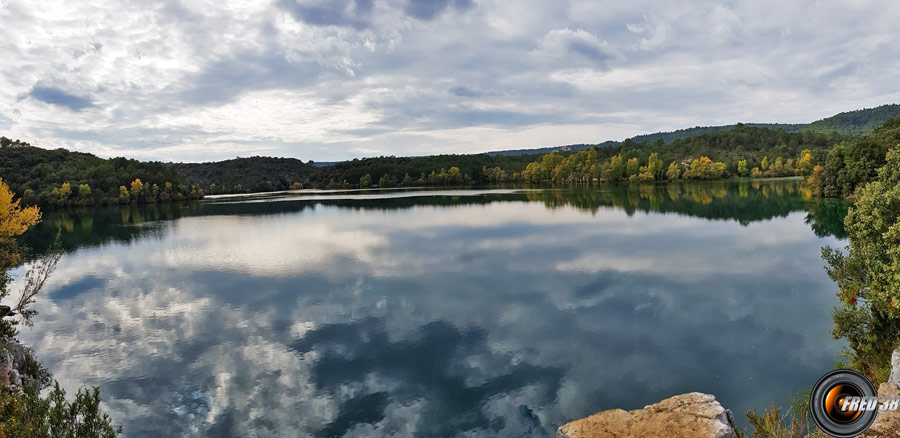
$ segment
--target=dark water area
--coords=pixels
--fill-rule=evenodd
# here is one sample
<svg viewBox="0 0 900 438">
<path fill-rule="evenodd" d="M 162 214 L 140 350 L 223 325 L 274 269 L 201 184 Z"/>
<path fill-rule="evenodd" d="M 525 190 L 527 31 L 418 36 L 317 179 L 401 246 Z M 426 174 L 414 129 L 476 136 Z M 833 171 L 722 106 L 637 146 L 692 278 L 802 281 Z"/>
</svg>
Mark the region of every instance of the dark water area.
<svg viewBox="0 0 900 438">
<path fill-rule="evenodd" d="M 65 388 L 73 391 L 83 384 L 101 386 L 105 406 L 129 436 L 553 436 L 558 425 L 609 408 L 634 409 L 689 390 L 712 393 L 744 423 L 744 411 L 786 404 L 791 393 L 809 387 L 840 358 L 841 343 L 832 339 L 830 310 L 838 302 L 819 255 L 821 246 L 845 246 L 842 222 L 847 206 L 841 201 L 814 199 L 799 180 L 617 187 L 484 189 L 480 190 L 310 191 L 216 198 L 188 205 L 146 206 L 48 213 L 41 225 L 24 235 L 30 248 L 45 249 L 59 232 L 66 252 L 36 307 L 35 326 L 20 335 Z"/>
</svg>

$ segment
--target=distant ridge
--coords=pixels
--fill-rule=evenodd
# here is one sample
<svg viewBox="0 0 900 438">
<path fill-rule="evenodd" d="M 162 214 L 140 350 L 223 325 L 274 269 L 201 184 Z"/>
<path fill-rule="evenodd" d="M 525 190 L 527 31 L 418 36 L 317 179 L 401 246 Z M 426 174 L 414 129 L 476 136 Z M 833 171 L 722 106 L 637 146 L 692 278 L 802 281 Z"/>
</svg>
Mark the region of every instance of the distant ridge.
<svg viewBox="0 0 900 438">
<path fill-rule="evenodd" d="M 879 127 L 887 121 L 900 115 L 900 104 L 888 104 L 875 107 L 840 113 L 834 116 L 819 120 L 806 125 L 806 129 L 812 130 L 818 132 L 826 132 L 835 131 L 842 134 L 858 135 L 868 133 Z"/>
<path fill-rule="evenodd" d="M 618 145 L 621 142 L 613 141 L 608 141 L 598 144 L 582 144 L 568 145 L 530 149 L 519 149 L 513 150 L 491 151 L 484 154 L 493 156 L 498 155 L 507 156 L 537 154 L 544 154 L 552 152 L 562 152 L 575 151 L 585 149 L 592 147 L 602 147 Z"/>
<path fill-rule="evenodd" d="M 650 134 L 639 135 L 631 138 L 631 141 L 652 143 L 660 139 L 665 143 L 670 143 L 675 140 L 683 138 L 687 138 L 705 134 L 726 131 L 734 128 L 737 125 L 724 125 L 720 126 L 698 127 L 687 128 L 669 132 L 661 132 Z M 789 124 L 767 123 L 744 123 L 745 126 L 765 128 L 773 130 L 782 129 L 786 132 L 800 132 L 806 124 Z"/>
<path fill-rule="evenodd" d="M 744 126 L 759 127 L 775 130 L 782 129 L 786 132 L 793 132 L 810 131 L 822 133 L 835 132 L 846 135 L 856 135 L 865 134 L 880 126 L 889 119 L 900 116 L 900 104 L 885 104 L 877 107 L 839 113 L 833 116 L 805 124 L 755 123 L 745 123 Z M 631 141 L 651 143 L 661 139 L 665 143 L 670 143 L 674 140 L 712 133 L 730 130 L 737 125 L 727 125 L 686 128 L 668 132 L 659 132 L 631 137 Z M 574 151 L 596 147 L 619 146 L 621 142 L 611 140 L 596 144 L 582 144 L 526 149 L 505 150 L 485 152 L 489 155 L 507 155 L 544 154 L 554 152 Z"/>
</svg>

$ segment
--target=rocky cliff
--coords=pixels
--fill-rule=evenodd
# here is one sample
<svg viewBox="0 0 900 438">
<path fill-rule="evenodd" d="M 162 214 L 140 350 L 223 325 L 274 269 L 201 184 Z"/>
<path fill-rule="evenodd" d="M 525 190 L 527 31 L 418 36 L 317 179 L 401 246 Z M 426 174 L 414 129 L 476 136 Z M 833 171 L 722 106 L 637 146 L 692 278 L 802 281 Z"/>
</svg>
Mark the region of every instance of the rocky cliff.
<svg viewBox="0 0 900 438">
<path fill-rule="evenodd" d="M 860 438 L 900 437 L 900 410 L 897 411 L 880 411 L 871 427 L 862 434 Z M 887 382 L 881 384 L 878 389 L 878 397 L 895 397 L 900 396 L 900 350 L 895 350 L 892 355 L 892 364 L 890 376 Z"/>
<path fill-rule="evenodd" d="M 11 385 L 15 385 L 21 388 L 34 384 L 39 377 L 41 370 L 40 365 L 32 358 L 29 350 L 18 342 L 16 339 L 7 337 L 0 337 L 0 387 L 7 387 Z"/>
<path fill-rule="evenodd" d="M 619 409 L 608 410 L 561 426 L 557 432 L 557 438 L 621 438 L 654 437 L 687 438 L 737 438 L 732 413 L 720 405 L 713 395 L 694 392 L 675 396 L 638 410 L 626 411 Z"/>
</svg>

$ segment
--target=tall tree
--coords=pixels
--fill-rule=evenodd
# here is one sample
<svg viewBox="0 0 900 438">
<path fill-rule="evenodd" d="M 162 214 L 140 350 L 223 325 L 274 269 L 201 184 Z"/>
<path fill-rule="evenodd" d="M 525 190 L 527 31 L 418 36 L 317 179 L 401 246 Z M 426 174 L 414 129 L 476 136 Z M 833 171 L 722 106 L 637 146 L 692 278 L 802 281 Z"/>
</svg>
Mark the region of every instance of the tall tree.
<svg viewBox="0 0 900 438">
<path fill-rule="evenodd" d="M 739 176 L 747 176 L 748 172 L 748 168 L 747 161 L 745 160 L 739 160 L 737 164 L 737 172 Z"/>
</svg>

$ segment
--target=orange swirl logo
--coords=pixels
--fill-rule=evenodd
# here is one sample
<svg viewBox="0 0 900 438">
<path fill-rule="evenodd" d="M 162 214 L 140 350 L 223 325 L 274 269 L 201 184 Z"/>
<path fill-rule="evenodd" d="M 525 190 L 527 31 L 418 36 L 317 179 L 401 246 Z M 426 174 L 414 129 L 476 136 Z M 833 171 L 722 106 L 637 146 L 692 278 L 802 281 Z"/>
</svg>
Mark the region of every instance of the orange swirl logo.
<svg viewBox="0 0 900 438">
<path fill-rule="evenodd" d="M 854 386 L 847 384 L 838 384 L 833 387 L 826 393 L 826 397 L 824 405 L 828 416 L 833 420 L 840 423 L 849 423 L 859 418 L 862 413 L 858 407 L 858 400 L 855 407 L 853 402 L 861 398 L 860 390 Z"/>
</svg>

